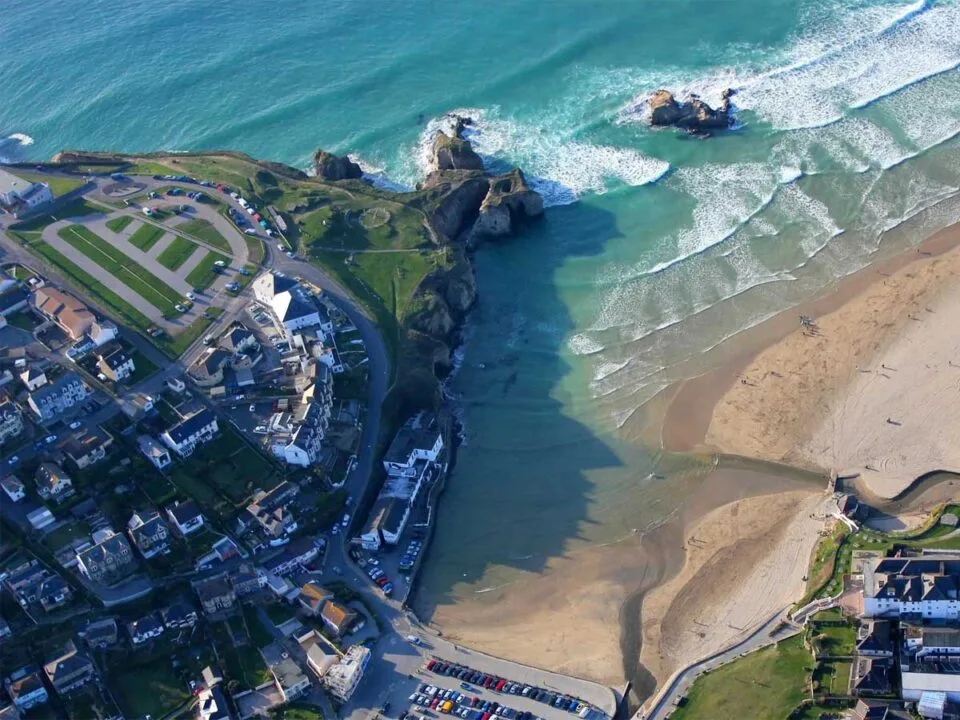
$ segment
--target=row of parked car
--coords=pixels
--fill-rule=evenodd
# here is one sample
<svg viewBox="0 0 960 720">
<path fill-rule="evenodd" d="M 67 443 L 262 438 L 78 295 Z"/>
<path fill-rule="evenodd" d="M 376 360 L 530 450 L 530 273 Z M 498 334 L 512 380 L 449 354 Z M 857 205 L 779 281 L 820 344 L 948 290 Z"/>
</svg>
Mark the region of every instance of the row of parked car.
<svg viewBox="0 0 960 720">
<path fill-rule="evenodd" d="M 527 711 L 518 711 L 494 701 L 485 700 L 476 696 L 470 696 L 451 690 L 446 690 L 431 685 L 421 684 L 418 692 L 414 693 L 408 698 L 413 704 L 415 709 L 422 711 L 433 710 L 446 714 L 451 714 L 469 720 L 489 720 L 493 718 L 509 720 L 544 720 Z"/>
<path fill-rule="evenodd" d="M 422 541 L 418 539 L 414 539 L 409 544 L 404 554 L 401 558 L 399 564 L 399 570 L 404 572 L 409 571 L 412 569 L 422 548 Z"/>
<path fill-rule="evenodd" d="M 378 585 L 385 596 L 390 596 L 394 588 L 394 587 L 384 572 L 378 567 L 373 567 L 368 572 L 368 576 Z"/>
<path fill-rule="evenodd" d="M 472 684 L 495 692 L 526 697 L 579 716 L 581 718 L 600 718 L 605 714 L 578 698 L 551 691 L 535 686 L 511 681 L 495 675 L 484 673 L 456 663 L 448 663 L 438 658 L 433 658 L 425 665 L 428 671 L 458 679 L 464 689 L 471 689 Z"/>
</svg>

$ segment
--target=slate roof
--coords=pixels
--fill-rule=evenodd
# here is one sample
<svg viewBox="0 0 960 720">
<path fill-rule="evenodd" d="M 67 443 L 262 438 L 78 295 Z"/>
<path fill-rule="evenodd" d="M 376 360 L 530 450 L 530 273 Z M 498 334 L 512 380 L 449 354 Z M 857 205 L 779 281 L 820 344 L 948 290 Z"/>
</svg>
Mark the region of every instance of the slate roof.
<svg viewBox="0 0 960 720">
<path fill-rule="evenodd" d="M 75 384 L 82 384 L 81 377 L 74 372 L 70 371 L 65 373 L 58 379 L 39 388 L 31 393 L 31 397 L 39 404 L 48 397 L 56 397 L 64 393 L 67 388 Z"/>
<path fill-rule="evenodd" d="M 887 620 L 864 621 L 862 629 L 866 631 L 865 636 L 857 642 L 857 649 L 859 653 L 869 653 L 867 652 L 879 653 L 883 652 L 892 653 L 894 649 L 891 639 L 891 623 Z"/>
<path fill-rule="evenodd" d="M 110 369 L 115 370 L 130 361 L 131 357 L 129 353 L 122 348 L 117 348 L 116 350 L 100 357 L 100 361 Z"/>
<path fill-rule="evenodd" d="M 188 500 L 168 507 L 168 510 L 181 526 L 186 524 L 201 514 L 199 507 L 195 501 Z"/>
<path fill-rule="evenodd" d="M 167 434 L 173 442 L 179 445 L 197 432 L 202 428 L 213 422 L 216 418 L 215 414 L 210 410 L 205 408 L 168 429 Z"/>
<path fill-rule="evenodd" d="M 318 312 L 317 306 L 313 303 L 308 301 L 298 292 L 290 290 L 276 295 L 272 302 L 272 306 L 281 322 L 286 322 L 298 319 Z"/>
</svg>

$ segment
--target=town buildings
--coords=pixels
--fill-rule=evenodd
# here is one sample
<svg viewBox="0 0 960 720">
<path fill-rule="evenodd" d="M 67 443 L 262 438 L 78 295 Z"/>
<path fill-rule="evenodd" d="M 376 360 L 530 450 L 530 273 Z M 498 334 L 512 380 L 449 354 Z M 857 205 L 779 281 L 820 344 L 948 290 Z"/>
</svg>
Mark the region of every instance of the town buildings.
<svg viewBox="0 0 960 720">
<path fill-rule="evenodd" d="M 59 450 L 66 456 L 77 470 L 83 470 L 105 458 L 108 450 L 113 443 L 113 437 L 101 429 L 90 429 L 86 428 L 70 434 L 67 439 L 58 446 Z"/>
<path fill-rule="evenodd" d="M 209 409 L 203 409 L 184 419 L 164 432 L 161 436 L 161 440 L 176 453 L 182 457 L 189 457 L 197 446 L 211 441 L 219 431 L 219 428 L 216 415 Z"/>
<path fill-rule="evenodd" d="M 11 502 L 17 503 L 25 498 L 25 489 L 23 483 L 18 480 L 13 474 L 0 478 L 0 486 Z"/>
<path fill-rule="evenodd" d="M 170 548 L 170 531 L 158 511 L 151 511 L 135 513 L 128 522 L 128 533 L 133 544 L 138 550 L 144 559 L 149 559 L 158 555 L 168 553 Z"/>
<path fill-rule="evenodd" d="M 27 665 L 16 670 L 4 680 L 4 686 L 14 705 L 19 711 L 24 712 L 48 701 L 49 697 L 40 675 L 40 668 L 35 665 Z"/>
<path fill-rule="evenodd" d="M 323 684 L 333 696 L 342 702 L 348 701 L 351 697 L 360 683 L 371 656 L 369 648 L 360 645 L 350 647 L 338 663 L 329 668 L 323 676 Z"/>
<path fill-rule="evenodd" d="M 45 317 L 56 324 L 73 340 L 79 340 L 91 330 L 96 320 L 95 316 L 84 304 L 74 297 L 62 291 L 52 287 L 46 286 L 37 289 L 34 294 L 34 307 Z"/>
<path fill-rule="evenodd" d="M 108 534 L 104 539 L 92 546 L 78 553 L 76 557 L 80 573 L 93 582 L 108 585 L 114 584 L 130 575 L 136 569 L 136 561 L 132 550 L 125 536 L 118 534 Z"/>
<path fill-rule="evenodd" d="M 325 627 L 338 637 L 345 635 L 357 617 L 357 612 L 338 603 L 333 600 L 327 600 L 321 611 L 321 618 Z"/>
<path fill-rule="evenodd" d="M 114 382 L 122 382 L 131 376 L 135 370 L 135 364 L 132 356 L 124 349 L 118 347 L 107 353 L 99 354 L 97 366 L 100 372 L 106 377 Z"/>
<path fill-rule="evenodd" d="M 192 500 L 182 502 L 178 502 L 173 505 L 166 508 L 166 512 L 175 529 L 181 537 L 185 537 L 191 533 L 201 528 L 204 523 L 204 518 L 196 502 Z"/>
<path fill-rule="evenodd" d="M 74 492 L 72 480 L 60 466 L 53 462 L 42 462 L 39 466 L 34 477 L 37 493 L 44 500 L 51 500 L 59 503 L 72 496 Z"/>
<path fill-rule="evenodd" d="M 168 449 L 162 445 L 150 435 L 140 435 L 137 439 L 137 444 L 140 451 L 158 470 L 162 470 L 167 467 L 172 463 L 172 458 Z"/>
<path fill-rule="evenodd" d="M 206 579 L 194 582 L 193 586 L 205 614 L 214 615 L 230 611 L 235 607 L 237 600 L 236 593 L 225 574 L 220 574 Z"/>
<path fill-rule="evenodd" d="M 41 422 L 46 422 L 54 419 L 61 414 L 86 399 L 89 393 L 80 376 L 71 371 L 64 374 L 52 382 L 46 384 L 28 396 L 28 404 L 30 408 Z"/>
<path fill-rule="evenodd" d="M 77 691 L 97 679 L 97 673 L 93 662 L 84 654 L 78 651 L 73 641 L 69 641 L 65 647 L 64 652 L 44 665 L 44 672 L 50 684 L 61 698 L 67 696 Z"/>
</svg>

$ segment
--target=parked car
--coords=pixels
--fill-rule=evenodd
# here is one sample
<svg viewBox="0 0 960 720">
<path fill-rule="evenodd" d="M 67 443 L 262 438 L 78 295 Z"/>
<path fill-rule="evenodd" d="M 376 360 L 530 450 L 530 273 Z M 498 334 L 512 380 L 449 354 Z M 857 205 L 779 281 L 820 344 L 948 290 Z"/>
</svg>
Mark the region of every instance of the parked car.
<svg viewBox="0 0 960 720">
<path fill-rule="evenodd" d="M 71 430 L 75 430 L 81 427 L 81 423 L 79 421 L 75 421 L 70 423 L 69 427 Z"/>
<path fill-rule="evenodd" d="M 8 465 L 12 466 L 17 464 L 20 460 L 19 456 L 14 455 L 8 459 Z"/>
</svg>

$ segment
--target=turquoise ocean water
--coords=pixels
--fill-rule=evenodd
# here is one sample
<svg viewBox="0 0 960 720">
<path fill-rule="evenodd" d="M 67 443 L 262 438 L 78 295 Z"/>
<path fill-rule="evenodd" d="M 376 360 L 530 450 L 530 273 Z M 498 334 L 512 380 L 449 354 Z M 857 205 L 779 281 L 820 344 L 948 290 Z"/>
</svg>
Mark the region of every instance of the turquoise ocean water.
<svg viewBox="0 0 960 720">
<path fill-rule="evenodd" d="M 683 470 L 619 432 L 648 399 L 672 381 L 697 371 L 704 351 L 863 265 L 876 253 L 903 247 L 958 219 L 960 172 L 960 4 L 949 1 L 808 0 L 468 2 L 371 2 L 275 0 L 269 3 L 7 0 L 0 13 L 0 158 L 46 158 L 61 147 L 129 150 L 231 148 L 305 167 L 315 147 L 354 154 L 379 181 L 410 185 L 422 177 L 428 137 L 449 110 L 467 111 L 478 123 L 473 143 L 491 164 L 519 164 L 551 204 L 547 217 L 519 240 L 485 249 L 476 257 L 482 297 L 467 334 L 462 365 L 448 388 L 462 405 L 465 445 L 447 493 L 424 591 L 435 603 L 475 595 L 582 543 L 604 542 L 670 511 L 647 503 L 650 485 Z M 698 141 L 646 125 L 642 99 L 659 86 L 717 101 L 723 87 L 736 87 L 739 127 L 726 135 Z"/>
</svg>

